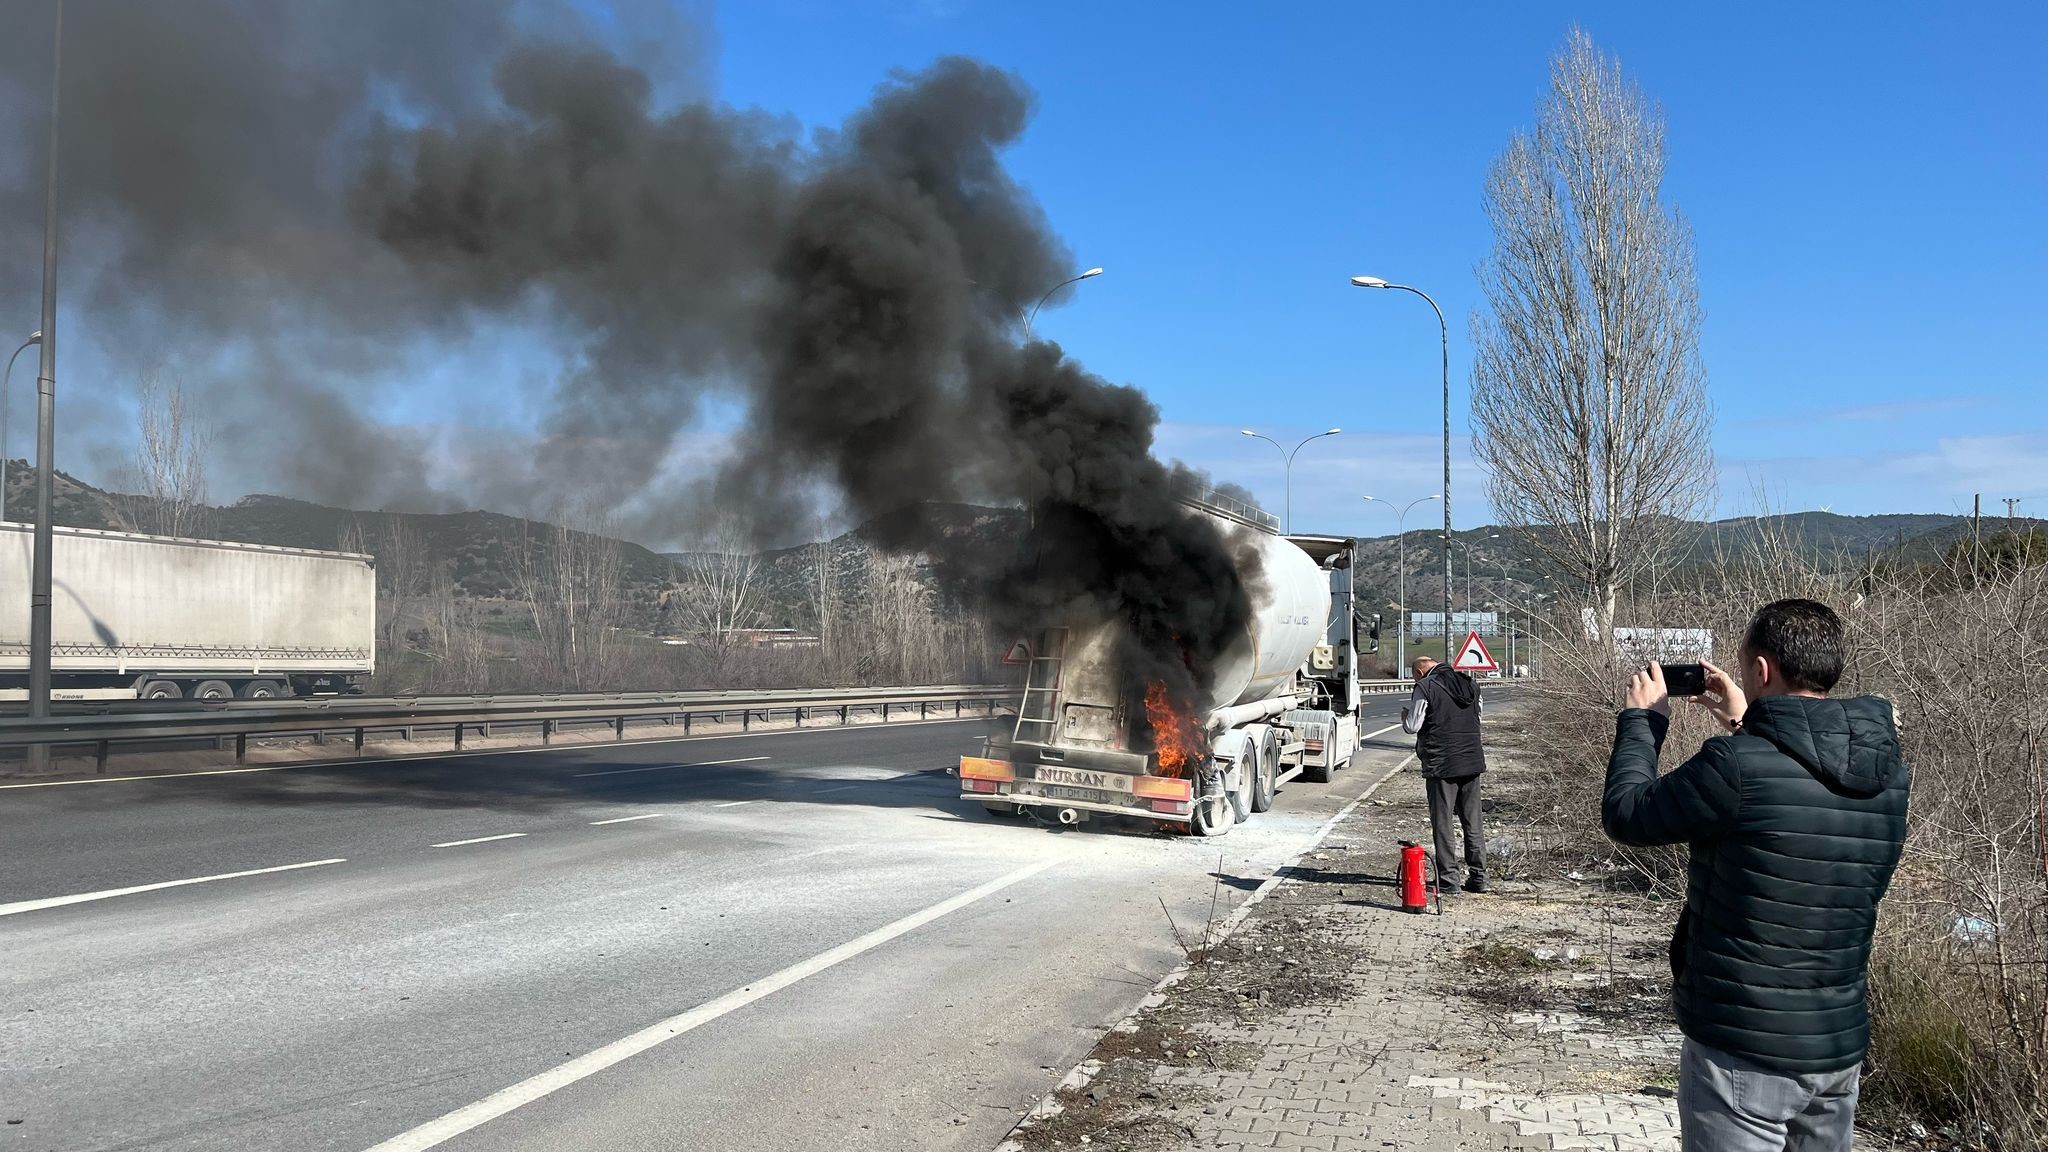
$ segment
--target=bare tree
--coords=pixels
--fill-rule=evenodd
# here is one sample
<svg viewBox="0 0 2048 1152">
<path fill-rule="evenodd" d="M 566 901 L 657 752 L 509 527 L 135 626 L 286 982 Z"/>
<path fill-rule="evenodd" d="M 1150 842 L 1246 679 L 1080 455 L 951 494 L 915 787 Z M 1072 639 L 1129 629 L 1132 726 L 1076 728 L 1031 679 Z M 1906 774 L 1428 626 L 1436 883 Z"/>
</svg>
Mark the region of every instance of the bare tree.
<svg viewBox="0 0 2048 1152">
<path fill-rule="evenodd" d="M 598 691 L 613 686 L 625 653 L 620 629 L 627 615 L 624 599 L 624 560 L 620 542 L 611 536 L 609 518 L 591 511 L 566 510 L 553 517 L 545 542 L 535 540 L 523 530 L 513 564 L 513 583 L 529 606 L 535 635 L 535 654 L 552 687 Z"/>
<path fill-rule="evenodd" d="M 200 534 L 210 528 L 206 467 L 215 434 L 211 424 L 193 412 L 182 383 L 159 366 L 144 371 L 138 383 L 138 448 L 126 479 L 133 492 L 126 500 L 127 515 L 136 530 L 151 534 L 188 537 Z"/>
<path fill-rule="evenodd" d="M 1474 319 L 1473 453 L 1488 470 L 1489 496 L 1503 524 L 1556 528 L 1526 536 L 1559 573 L 1583 585 L 1598 615 L 1603 648 L 1614 624 L 1617 589 L 1649 564 L 1672 535 L 1712 504 L 1715 486 L 1705 374 L 1697 349 L 1700 315 L 1692 235 L 1683 218 L 1659 199 L 1666 145 L 1661 114 L 1582 30 L 1575 29 L 1552 64 L 1551 87 L 1532 135 L 1517 135 L 1492 166 L 1484 197 L 1495 245 L 1480 274 L 1490 311 Z"/>
<path fill-rule="evenodd" d="M 678 567 L 678 588 L 671 597 L 672 609 L 680 612 L 681 630 L 706 652 L 715 674 L 723 675 L 734 645 L 736 632 L 760 626 L 762 593 L 758 557 L 742 524 L 732 518 L 715 523 Z"/>
<path fill-rule="evenodd" d="M 811 597 L 819 644 L 820 663 L 828 670 L 833 666 L 838 628 L 838 598 L 833 563 L 833 541 L 826 526 L 821 522 L 819 526 L 820 539 L 810 547 L 808 557 L 812 580 Z"/>
<path fill-rule="evenodd" d="M 406 626 L 416 601 L 425 594 L 432 574 L 426 541 L 420 531 L 399 514 L 386 513 L 375 552 L 382 629 L 387 650 L 395 654 L 405 649 Z"/>
</svg>

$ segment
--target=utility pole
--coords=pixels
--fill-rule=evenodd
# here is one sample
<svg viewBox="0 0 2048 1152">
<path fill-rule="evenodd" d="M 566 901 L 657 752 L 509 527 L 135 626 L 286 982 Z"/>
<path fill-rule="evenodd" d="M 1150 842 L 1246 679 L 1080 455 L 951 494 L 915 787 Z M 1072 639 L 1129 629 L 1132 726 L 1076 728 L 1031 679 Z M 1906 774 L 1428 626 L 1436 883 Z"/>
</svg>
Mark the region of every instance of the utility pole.
<svg viewBox="0 0 2048 1152">
<path fill-rule="evenodd" d="M 52 641 L 51 601 L 53 532 L 52 528 L 55 380 L 57 239 L 57 184 L 63 3 L 59 0 L 56 6 L 49 119 L 42 299 L 35 493 L 36 521 L 34 525 L 31 578 L 29 677 L 29 717 L 44 718 L 50 716 Z M 31 771 L 48 767 L 49 746 L 39 744 L 30 747 L 28 761 Z"/>
<path fill-rule="evenodd" d="M 2016 509 L 2022 498 L 2004 498 L 2003 502 L 2007 505 L 2008 521 L 2008 533 L 2016 533 Z"/>
</svg>

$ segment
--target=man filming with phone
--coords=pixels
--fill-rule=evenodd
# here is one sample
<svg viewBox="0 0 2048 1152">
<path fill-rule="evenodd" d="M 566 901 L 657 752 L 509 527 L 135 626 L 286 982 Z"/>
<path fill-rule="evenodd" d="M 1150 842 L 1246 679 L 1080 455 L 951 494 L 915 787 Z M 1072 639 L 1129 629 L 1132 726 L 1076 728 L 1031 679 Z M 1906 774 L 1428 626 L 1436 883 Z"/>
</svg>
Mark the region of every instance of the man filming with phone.
<svg viewBox="0 0 2048 1152">
<path fill-rule="evenodd" d="M 1732 1152 L 1849 1150 L 1862 1063 L 1868 1049 L 1867 964 L 1877 909 L 1902 852 L 1910 779 L 1899 749 L 1891 704 L 1878 697 L 1828 698 L 1845 668 L 1846 638 L 1841 618 L 1818 601 L 1791 599 L 1765 605 L 1746 629 L 1735 678 L 1711 664 L 1645 668 L 1631 677 L 1608 768 L 1601 815 L 1609 837 L 1628 845 L 1690 844 L 1688 895 L 1671 946 L 1674 1009 L 1683 1034 L 1678 1102 L 1684 1147 Z M 1726 730 L 1661 779 L 1656 764 L 1669 723 L 1674 680 Z"/>
</svg>

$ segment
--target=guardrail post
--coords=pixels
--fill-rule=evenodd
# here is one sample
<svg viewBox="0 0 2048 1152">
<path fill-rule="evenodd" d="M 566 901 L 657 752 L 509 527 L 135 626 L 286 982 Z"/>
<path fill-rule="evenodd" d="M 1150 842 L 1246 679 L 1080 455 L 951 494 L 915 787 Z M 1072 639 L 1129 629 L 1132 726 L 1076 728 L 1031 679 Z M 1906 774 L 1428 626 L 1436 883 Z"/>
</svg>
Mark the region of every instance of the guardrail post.
<svg viewBox="0 0 2048 1152">
<path fill-rule="evenodd" d="M 955 701 L 955 714 L 956 718 L 963 715 L 964 701 L 957 699 Z"/>
<path fill-rule="evenodd" d="M 919 716 L 921 720 L 928 718 L 928 711 L 927 702 L 919 701 Z"/>
<path fill-rule="evenodd" d="M 794 726 L 800 728 L 803 726 L 804 710 L 802 706 L 798 706 L 795 710 Z"/>
<path fill-rule="evenodd" d="M 550 744 L 554 733 L 554 721 L 549 719 L 544 719 L 541 723 L 541 730 L 542 742 L 544 746 Z"/>
<path fill-rule="evenodd" d="M 100 774 L 107 773 L 110 755 L 110 741 L 102 740 L 97 742 L 96 749 L 96 772 Z"/>
<path fill-rule="evenodd" d="M 247 736 L 245 732 L 235 735 L 235 760 L 237 764 L 245 763 L 247 748 Z"/>
<path fill-rule="evenodd" d="M 843 704 L 838 710 L 840 724 L 845 727 L 849 722 L 849 708 Z"/>
<path fill-rule="evenodd" d="M 624 716 L 620 716 L 615 719 L 614 723 L 615 739 L 622 741 L 625 737 L 626 719 Z"/>
<path fill-rule="evenodd" d="M 358 726 L 354 732 L 354 750 L 359 754 L 364 750 L 366 735 L 366 731 L 364 727 Z"/>
<path fill-rule="evenodd" d="M 464 726 L 461 722 L 457 722 L 454 727 L 454 745 L 455 749 L 459 750 L 463 748 Z"/>
<path fill-rule="evenodd" d="M 686 735 L 690 734 L 692 727 L 692 714 L 688 712 L 682 713 L 683 730 Z"/>
<path fill-rule="evenodd" d="M 490 739 L 492 732 L 492 724 L 488 721 L 484 721 L 480 727 L 480 734 L 483 739 Z"/>
<path fill-rule="evenodd" d="M 887 702 L 883 702 L 881 709 L 881 720 L 886 723 L 890 717 L 890 706 Z"/>
<path fill-rule="evenodd" d="M 742 716 L 742 725 L 743 731 L 750 731 L 752 711 L 751 709 L 743 709 Z"/>
</svg>

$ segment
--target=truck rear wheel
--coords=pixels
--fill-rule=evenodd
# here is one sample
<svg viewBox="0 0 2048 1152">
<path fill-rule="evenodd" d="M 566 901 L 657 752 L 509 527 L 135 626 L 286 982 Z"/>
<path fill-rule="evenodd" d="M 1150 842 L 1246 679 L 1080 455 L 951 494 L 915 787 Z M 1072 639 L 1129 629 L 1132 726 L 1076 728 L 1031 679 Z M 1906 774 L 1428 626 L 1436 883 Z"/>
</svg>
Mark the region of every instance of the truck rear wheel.
<svg viewBox="0 0 2048 1152">
<path fill-rule="evenodd" d="M 167 680 L 152 680 L 144 683 L 139 693 L 141 699 L 178 699 L 183 697 L 182 689 L 176 682 Z"/>
<path fill-rule="evenodd" d="M 1253 812 L 1262 813 L 1269 811 L 1273 806 L 1277 790 L 1277 756 L 1261 755 L 1254 775 L 1252 787 L 1251 806 Z"/>
<path fill-rule="evenodd" d="M 192 692 L 192 698 L 202 700 L 224 700 L 233 699 L 235 695 L 233 687 L 225 681 L 215 680 L 207 680 L 199 683 Z"/>
<path fill-rule="evenodd" d="M 283 689 L 278 682 L 269 680 L 252 680 L 242 684 L 236 694 L 242 699 L 278 699 L 284 694 Z"/>
</svg>

